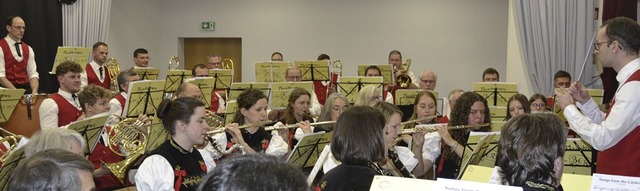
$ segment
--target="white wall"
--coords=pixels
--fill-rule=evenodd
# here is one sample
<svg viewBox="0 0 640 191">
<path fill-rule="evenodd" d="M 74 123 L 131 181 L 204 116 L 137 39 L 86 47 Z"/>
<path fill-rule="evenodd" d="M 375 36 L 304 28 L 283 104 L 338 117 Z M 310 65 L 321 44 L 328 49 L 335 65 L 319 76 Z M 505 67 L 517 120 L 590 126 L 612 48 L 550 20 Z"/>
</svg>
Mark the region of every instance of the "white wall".
<svg viewBox="0 0 640 191">
<path fill-rule="evenodd" d="M 148 49 L 152 58 L 151 65 L 165 69 L 168 58 L 173 55 L 183 55 L 180 37 L 241 37 L 243 45 L 243 82 L 255 80 L 253 62 L 269 60 L 272 52 L 281 51 L 286 61 L 315 59 L 320 53 L 327 53 L 334 59 L 341 59 L 345 65 L 343 75 L 356 75 L 356 64 L 386 64 L 389 51 L 396 49 L 402 51 L 404 59 L 411 58 L 413 62 L 411 70 L 417 74 L 426 69 L 435 70 L 439 76 L 437 91 L 445 93 L 454 88 L 470 89 L 471 82 L 480 80 L 482 71 L 489 67 L 494 67 L 504 76 L 507 66 L 507 38 L 508 0 L 409 0 L 405 1 L 359 0 L 344 1 L 338 0 L 313 1 L 309 0 L 283 0 L 261 1 L 241 0 L 227 1 L 195 0 L 113 0 L 111 24 L 109 37 L 110 55 L 122 60 L 123 67 L 132 65 L 131 57 L 134 48 L 143 47 Z M 201 21 L 215 21 L 217 30 L 213 32 L 201 31 L 199 27 Z"/>
</svg>

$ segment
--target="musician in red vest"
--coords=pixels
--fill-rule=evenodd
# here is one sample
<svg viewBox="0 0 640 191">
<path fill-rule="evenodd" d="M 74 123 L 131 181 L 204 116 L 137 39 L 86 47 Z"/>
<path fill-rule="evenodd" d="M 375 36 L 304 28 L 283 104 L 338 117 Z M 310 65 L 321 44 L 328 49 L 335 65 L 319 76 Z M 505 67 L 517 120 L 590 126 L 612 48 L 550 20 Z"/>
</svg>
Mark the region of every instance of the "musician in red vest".
<svg viewBox="0 0 640 191">
<path fill-rule="evenodd" d="M 82 115 L 81 106 L 78 101 L 77 94 L 81 89 L 81 85 L 80 76 L 83 70 L 77 62 L 71 61 L 65 61 L 56 67 L 56 74 L 60 87 L 57 93 L 51 95 L 51 97 L 44 100 L 43 101 L 39 109 L 41 129 L 50 128 L 55 128 L 67 125 L 76 120 Z"/>
<path fill-rule="evenodd" d="M 34 51 L 31 47 L 22 41 L 26 28 L 24 20 L 18 16 L 9 16 L 5 23 L 8 33 L 6 37 L 0 40 L 0 86 L 5 88 L 14 89 L 18 88 L 22 89 L 26 89 L 26 94 L 32 93 L 37 95 L 39 86 L 39 75 L 36 64 Z"/>
<path fill-rule="evenodd" d="M 111 109 L 110 108 L 110 113 L 120 115 L 122 115 L 123 109 L 128 98 L 128 93 L 127 95 L 129 81 L 130 82 L 141 80 L 137 73 L 133 70 L 129 69 L 130 70 L 120 72 L 117 77 L 117 80 L 120 92 L 113 97 L 109 102 Z"/>
<path fill-rule="evenodd" d="M 104 65 L 107 59 L 108 53 L 108 45 L 103 42 L 98 42 L 93 45 L 92 49 L 92 53 L 93 61 L 86 64 L 85 71 L 81 76 L 82 86 L 83 87 L 89 84 L 94 84 L 98 86 L 104 87 L 106 89 L 111 90 L 111 81 L 107 67 Z"/>
<path fill-rule="evenodd" d="M 215 87 L 219 89 L 213 89 L 211 96 L 211 101 L 209 110 L 212 112 L 217 113 L 224 113 L 226 109 L 226 102 L 220 94 L 225 92 L 225 90 L 221 88 Z M 210 77 L 209 72 L 210 68 L 209 68 L 203 64 L 196 64 L 192 69 L 192 77 Z M 212 65 L 217 67 L 213 69 L 221 69 L 218 66 L 221 64 L 215 65 L 215 63 Z M 209 66 L 212 66 L 211 59 L 210 59 Z M 215 58 L 216 57 L 212 57 L 210 58 Z"/>
<path fill-rule="evenodd" d="M 640 49 L 640 26 L 637 22 L 629 18 L 617 17 L 604 22 L 598 31 L 594 45 L 596 54 L 604 67 L 612 67 L 618 74 L 616 78 L 620 86 L 613 98 L 611 106 L 606 114 L 601 112 L 598 106 L 587 92 L 585 87 L 580 82 L 574 82 L 570 88 L 556 92 L 558 105 L 563 109 L 563 113 L 570 125 L 570 128 L 578 134 L 587 142 L 599 151 L 597 159 L 596 172 L 606 174 L 640 177 L 640 151 L 637 150 L 640 137 L 640 100 L 636 97 L 640 91 L 640 59 L 638 53 Z M 573 106 L 574 99 L 578 102 Z"/>
</svg>

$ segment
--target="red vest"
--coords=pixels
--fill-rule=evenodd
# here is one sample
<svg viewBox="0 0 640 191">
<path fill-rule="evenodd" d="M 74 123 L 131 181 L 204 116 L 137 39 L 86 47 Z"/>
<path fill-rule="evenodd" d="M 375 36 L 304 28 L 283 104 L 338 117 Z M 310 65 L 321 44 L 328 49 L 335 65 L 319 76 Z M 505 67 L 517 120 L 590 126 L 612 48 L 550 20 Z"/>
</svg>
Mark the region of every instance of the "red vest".
<svg viewBox="0 0 640 191">
<path fill-rule="evenodd" d="M 103 74 L 105 79 L 104 78 L 104 82 L 100 82 L 98 74 L 95 73 L 93 67 L 92 69 L 91 64 L 86 64 L 86 68 L 85 68 L 87 76 L 87 82 L 88 84 L 92 84 L 103 87 L 109 90 L 110 90 L 111 80 L 109 75 L 108 70 L 106 67 L 102 67 L 104 68 Z"/>
<path fill-rule="evenodd" d="M 317 81 L 313 81 L 314 89 L 314 91 L 318 100 L 318 102 L 322 105 L 324 105 L 325 102 L 327 97 L 327 86 L 323 85 L 322 82 L 323 81 L 315 80 Z"/>
<path fill-rule="evenodd" d="M 216 113 L 219 108 L 219 103 L 220 101 L 218 96 L 217 95 L 216 91 L 212 91 L 211 96 L 211 101 L 209 110 L 212 112 Z"/>
<path fill-rule="evenodd" d="M 77 109 L 77 108 L 70 103 L 63 97 L 60 94 L 56 93 L 51 95 L 51 97 L 56 103 L 58 107 L 58 127 L 67 125 L 77 120 L 82 113 L 82 111 Z"/>
<path fill-rule="evenodd" d="M 27 72 L 27 65 L 29 56 L 29 47 L 26 43 L 22 42 L 21 46 L 23 59 L 21 62 L 18 62 L 11 52 L 9 45 L 4 38 L 0 40 L 0 46 L 4 54 L 5 68 L 5 74 L 7 79 L 13 84 L 29 84 L 29 78 Z M 15 45 L 10 45 L 13 46 Z"/>
<path fill-rule="evenodd" d="M 91 161 L 94 166 L 94 169 L 99 169 L 102 163 L 108 164 L 109 163 L 115 163 L 124 160 L 124 157 L 120 156 L 116 154 L 110 149 L 102 143 L 97 143 L 93 151 L 89 156 L 89 160 Z M 119 181 L 111 172 L 101 177 L 94 178 L 95 183 L 98 190 L 102 190 L 108 188 L 116 188 L 125 187 Z M 125 180 L 129 180 L 126 177 Z"/>
<path fill-rule="evenodd" d="M 122 116 L 122 112 L 123 113 L 126 100 L 127 99 L 123 96 L 121 95 L 123 94 L 119 93 L 115 96 L 116 100 L 118 100 L 121 105 L 122 110 L 121 114 Z"/>
<path fill-rule="evenodd" d="M 612 147 L 598 153 L 597 159 L 596 172 L 599 173 L 616 175 L 640 177 L 640 164 L 637 163 L 640 161 L 640 152 L 637 150 L 640 143 L 640 126 L 638 126 L 615 145 Z M 634 72 L 625 83 L 632 81 L 640 81 L 640 69 L 639 71 Z M 615 104 L 615 97 L 607 114 L 607 118 L 611 108 L 615 105 Z M 622 83 L 621 87 L 625 85 Z"/>
</svg>

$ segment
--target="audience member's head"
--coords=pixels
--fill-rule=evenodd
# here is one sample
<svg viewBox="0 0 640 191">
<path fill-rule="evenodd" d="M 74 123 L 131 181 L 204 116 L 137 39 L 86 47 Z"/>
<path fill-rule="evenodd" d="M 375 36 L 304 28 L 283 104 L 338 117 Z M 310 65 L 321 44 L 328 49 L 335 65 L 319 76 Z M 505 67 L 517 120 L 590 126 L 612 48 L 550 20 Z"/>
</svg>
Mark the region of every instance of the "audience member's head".
<svg viewBox="0 0 640 191">
<path fill-rule="evenodd" d="M 434 71 L 426 70 L 422 72 L 421 73 L 419 77 L 420 83 L 419 81 L 420 89 L 434 91 L 436 87 L 437 81 L 437 76 Z"/>
<path fill-rule="evenodd" d="M 561 70 L 557 72 L 556 72 L 554 76 L 554 88 L 559 88 L 563 87 L 565 88 L 569 88 L 571 83 L 571 76 L 568 72 Z"/>
<path fill-rule="evenodd" d="M 531 110 L 529 102 L 526 96 L 522 94 L 516 94 L 509 98 L 507 105 L 507 111 L 505 120 L 508 120 L 515 116 L 527 113 L 531 113 Z"/>
<path fill-rule="evenodd" d="M 36 153 L 29 157 L 25 158 L 23 162 L 16 167 L 10 177 L 8 190 L 17 191 L 49 190 L 50 191 L 90 191 L 95 190 L 95 184 L 92 176 L 93 166 L 90 161 L 82 156 L 63 149 L 50 149 Z"/>
<path fill-rule="evenodd" d="M 256 191 L 265 190 L 300 191 L 311 190 L 306 182 L 305 176 L 300 170 L 289 164 L 273 156 L 258 154 L 244 155 L 238 156 L 222 162 L 210 173 L 204 178 L 197 190 L 201 191 L 227 190 L 232 191 Z"/>
<path fill-rule="evenodd" d="M 283 61 L 283 57 L 282 53 L 278 52 L 273 52 L 275 53 L 272 53 L 271 57 L 271 61 L 281 61 L 279 62 Z"/>
<path fill-rule="evenodd" d="M 29 141 L 25 146 L 25 157 L 29 157 L 34 154 L 38 152 L 50 149 L 63 149 L 82 156 L 84 152 L 87 145 L 84 138 L 77 132 L 73 130 L 65 128 L 48 128 L 37 132 L 33 135 Z"/>
<path fill-rule="evenodd" d="M 525 114 L 514 117 L 502 127 L 499 145 L 499 154 L 498 165 L 500 169 L 502 180 L 513 186 L 523 186 L 528 181 L 546 182 L 557 187 L 560 183 L 560 179 L 563 173 L 565 145 L 566 141 L 567 128 L 559 117 L 554 114 L 546 113 L 539 113 L 537 114 Z"/>
<path fill-rule="evenodd" d="M 493 68 L 488 68 L 483 72 L 482 77 L 482 82 L 496 82 L 500 81 L 499 74 L 497 70 Z"/>
</svg>

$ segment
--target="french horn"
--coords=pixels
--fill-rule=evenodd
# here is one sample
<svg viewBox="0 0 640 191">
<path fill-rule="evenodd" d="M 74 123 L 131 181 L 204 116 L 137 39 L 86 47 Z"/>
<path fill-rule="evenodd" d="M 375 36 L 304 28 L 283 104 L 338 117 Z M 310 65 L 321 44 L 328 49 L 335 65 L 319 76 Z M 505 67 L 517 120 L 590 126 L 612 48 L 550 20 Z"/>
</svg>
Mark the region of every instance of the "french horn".
<svg viewBox="0 0 640 191">
<path fill-rule="evenodd" d="M 4 151 L 0 150 L 0 159 L 0 163 L 4 164 L 5 160 L 14 152 L 18 143 L 23 137 L 22 135 L 17 135 L 1 127 L 0 126 L 0 131 L 6 132 L 7 136 L 3 137 L 0 140 L 0 144 L 4 144 L 5 142 L 9 143 L 9 148 L 8 146 L 6 151 Z"/>
<path fill-rule="evenodd" d="M 132 164 L 133 164 L 141 157 L 145 150 L 146 146 L 147 135 L 150 133 L 150 127 L 146 127 L 146 132 L 139 129 L 147 125 L 147 124 L 135 118 L 126 118 L 114 125 L 109 132 L 109 144 L 108 146 L 115 154 L 126 157 L 123 161 L 105 164 L 106 167 L 117 177 L 120 182 L 124 184 L 124 179 L 126 176 L 126 172 Z"/>
</svg>

